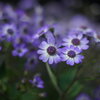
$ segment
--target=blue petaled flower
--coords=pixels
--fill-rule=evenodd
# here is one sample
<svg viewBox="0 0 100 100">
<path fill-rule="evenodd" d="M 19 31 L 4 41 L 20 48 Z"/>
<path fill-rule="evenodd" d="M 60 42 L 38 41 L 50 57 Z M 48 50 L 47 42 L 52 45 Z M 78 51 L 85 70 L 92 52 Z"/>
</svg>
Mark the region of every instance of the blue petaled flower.
<svg viewBox="0 0 100 100">
<path fill-rule="evenodd" d="M 90 96 L 86 95 L 88 94 L 82 93 L 81 94 L 77 96 L 75 100 L 91 100 Z"/>
<path fill-rule="evenodd" d="M 89 48 L 88 43 L 90 42 L 86 39 L 88 38 L 83 38 L 83 35 L 81 34 L 77 34 L 79 35 L 70 35 L 66 38 L 63 39 L 63 44 L 61 45 L 66 46 L 71 46 L 72 45 L 79 48 L 80 49 L 81 49 L 85 50 Z"/>
<path fill-rule="evenodd" d="M 33 80 L 29 80 L 29 81 L 32 85 L 37 87 L 38 88 L 44 88 L 44 82 L 41 78 L 40 75 L 35 75 L 33 78 Z"/>
<path fill-rule="evenodd" d="M 47 41 L 43 41 L 40 45 L 39 48 L 41 49 L 37 51 L 38 55 L 39 53 L 40 55 L 39 59 L 43 61 L 44 62 L 48 62 L 50 64 L 57 63 L 61 61 L 60 54 L 59 56 L 60 50 L 58 46 L 55 41 L 54 37 L 52 35 L 48 36 L 48 37 Z"/>
<path fill-rule="evenodd" d="M 16 46 L 12 52 L 12 55 L 15 56 L 23 57 L 28 51 L 28 49 L 24 46 L 26 45 L 18 45 L 20 46 Z"/>
<path fill-rule="evenodd" d="M 17 33 L 17 29 L 15 24 L 6 24 L 2 27 L 0 36 L 3 40 L 4 39 L 8 41 L 12 41 L 15 37 Z"/>
<path fill-rule="evenodd" d="M 62 54 L 61 55 L 62 61 L 66 61 L 67 64 L 72 66 L 76 63 L 77 64 L 82 62 L 82 59 L 84 59 L 84 56 L 80 55 L 81 51 L 79 48 L 72 46 L 68 47 L 66 47 L 62 49 Z"/>
</svg>

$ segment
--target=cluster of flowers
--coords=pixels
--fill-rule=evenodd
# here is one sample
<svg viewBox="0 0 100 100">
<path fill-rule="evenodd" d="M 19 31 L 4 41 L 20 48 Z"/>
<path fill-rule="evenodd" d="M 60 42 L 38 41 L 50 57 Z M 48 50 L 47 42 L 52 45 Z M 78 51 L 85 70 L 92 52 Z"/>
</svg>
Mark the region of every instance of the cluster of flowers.
<svg viewBox="0 0 100 100">
<path fill-rule="evenodd" d="M 42 14 L 44 12 L 40 9 L 43 9 L 39 6 L 36 6 L 31 9 L 29 14 L 29 11 L 17 8 L 15 9 L 10 5 L 6 5 L 0 4 L 0 44 L 1 42 L 0 50 L 3 50 L 2 43 L 8 42 L 12 44 L 13 48 L 12 53 L 13 56 L 25 57 L 27 60 L 25 66 L 32 66 L 38 62 L 38 54 L 40 55 L 39 58 L 41 60 L 44 62 L 48 62 L 50 64 L 57 63 L 62 61 L 66 61 L 67 64 L 72 66 L 75 64 L 81 63 L 84 58 L 84 56 L 80 54 L 84 51 L 82 50 L 87 50 L 89 47 L 90 38 L 94 38 L 95 42 L 100 42 L 100 36 L 93 30 L 85 26 L 82 26 L 78 28 L 72 29 L 69 31 L 63 36 L 61 35 L 64 33 L 56 34 L 55 35 L 55 31 L 60 30 L 54 25 L 46 25 Z M 38 46 L 39 44 L 39 49 L 37 52 Z M 63 29 L 63 26 L 59 26 L 62 27 Z M 34 9 L 34 13 L 33 11 Z"/>
<path fill-rule="evenodd" d="M 77 29 L 70 30 L 64 38 L 62 38 L 62 42 L 58 42 L 60 41 L 58 38 L 58 40 L 55 38 L 56 36 L 49 32 L 46 33 L 51 35 L 48 35 L 47 40 L 48 41 L 44 41 L 40 44 L 39 48 L 41 48 L 37 51 L 38 55 L 39 53 L 40 55 L 39 59 L 43 61 L 44 62 L 48 62 L 50 64 L 57 63 L 61 61 L 66 61 L 67 64 L 73 66 L 76 62 L 76 64 L 81 63 L 84 58 L 84 56 L 80 54 L 83 52 L 83 51 L 88 49 L 89 47 L 89 45 L 91 41 L 91 39 L 95 39 L 94 40 L 96 39 L 96 42 L 100 42 L 100 40 L 95 31 L 93 31 L 93 30 L 83 26 L 81 28 Z"/>
</svg>

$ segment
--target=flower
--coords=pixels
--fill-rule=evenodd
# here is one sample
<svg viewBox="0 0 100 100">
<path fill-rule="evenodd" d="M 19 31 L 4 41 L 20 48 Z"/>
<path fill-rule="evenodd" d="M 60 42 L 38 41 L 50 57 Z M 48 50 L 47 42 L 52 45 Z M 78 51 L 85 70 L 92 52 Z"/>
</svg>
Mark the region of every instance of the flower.
<svg viewBox="0 0 100 100">
<path fill-rule="evenodd" d="M 27 60 L 25 64 L 25 69 L 27 70 L 31 70 L 35 68 L 38 63 L 38 59 L 36 58 L 38 58 L 36 53 L 34 52 L 29 52 L 29 55 L 27 55 Z"/>
<path fill-rule="evenodd" d="M 75 100 L 91 100 L 89 96 L 87 94 L 83 93 L 81 93 L 81 94 L 77 96 Z"/>
<path fill-rule="evenodd" d="M 94 96 L 95 100 L 100 100 L 100 86 L 98 86 L 94 91 Z"/>
<path fill-rule="evenodd" d="M 17 33 L 17 29 L 15 24 L 6 24 L 2 27 L 0 37 L 8 41 L 12 41 L 15 37 Z"/>
<path fill-rule="evenodd" d="M 47 39 L 48 37 L 47 42 L 45 41 L 42 42 L 39 47 L 41 49 L 37 51 L 38 55 L 39 53 L 40 55 L 39 59 L 43 61 L 44 62 L 48 62 L 50 64 L 56 63 L 60 62 L 61 58 L 60 60 L 60 54 L 59 56 L 60 51 L 59 47 L 57 45 L 53 36 L 52 35 L 48 35 Z"/>
<path fill-rule="evenodd" d="M 66 47 L 62 49 L 62 54 L 61 55 L 62 61 L 66 61 L 66 64 L 73 66 L 75 63 L 77 64 L 82 62 L 82 59 L 84 59 L 84 56 L 80 55 L 81 51 L 79 48 L 72 46 L 67 47 L 69 46 Z"/>
<path fill-rule="evenodd" d="M 88 46 L 89 40 L 86 39 L 88 38 L 83 38 L 83 35 L 81 34 L 77 34 L 79 35 L 68 35 L 68 38 L 64 38 L 63 40 L 63 44 L 61 45 L 66 46 L 71 46 L 72 45 L 79 48 L 79 49 L 86 50 L 90 47 Z"/>
<path fill-rule="evenodd" d="M 87 26 L 82 26 L 77 29 L 78 30 L 84 34 L 91 37 L 95 32 L 92 28 L 88 28 Z"/>
<path fill-rule="evenodd" d="M 34 80 L 29 80 L 29 81 L 32 85 L 37 87 L 38 88 L 44 88 L 44 81 L 41 79 L 40 74 L 39 76 L 38 74 L 34 76 L 33 79 Z"/>
<path fill-rule="evenodd" d="M 100 43 L 100 34 L 95 33 L 93 36 L 96 43 Z"/>
<path fill-rule="evenodd" d="M 26 45 L 18 45 L 20 46 L 16 46 L 14 50 L 12 51 L 12 55 L 15 56 L 23 57 L 28 51 L 28 49 L 24 46 Z"/>
</svg>

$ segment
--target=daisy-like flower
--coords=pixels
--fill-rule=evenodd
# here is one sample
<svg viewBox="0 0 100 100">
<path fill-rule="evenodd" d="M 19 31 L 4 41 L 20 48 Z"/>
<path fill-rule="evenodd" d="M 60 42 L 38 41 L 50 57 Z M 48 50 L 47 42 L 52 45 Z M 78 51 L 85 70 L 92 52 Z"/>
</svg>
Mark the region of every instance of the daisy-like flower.
<svg viewBox="0 0 100 100">
<path fill-rule="evenodd" d="M 2 27 L 1 31 L 1 35 L 0 33 L 1 38 L 2 38 L 8 41 L 12 41 L 16 35 L 17 31 L 16 26 L 15 24 L 6 24 Z"/>
<path fill-rule="evenodd" d="M 82 62 L 82 59 L 84 59 L 84 56 L 80 55 L 81 51 L 79 48 L 72 46 L 68 46 L 70 47 L 66 47 L 62 49 L 62 54 L 61 55 L 62 61 L 66 61 L 67 64 L 72 66 L 76 63 L 77 64 Z"/>
<path fill-rule="evenodd" d="M 38 63 L 38 57 L 36 52 L 28 52 L 31 53 L 26 56 L 27 58 L 27 60 L 25 64 L 25 69 L 27 70 L 31 70 L 35 68 Z"/>
<path fill-rule="evenodd" d="M 82 26 L 76 29 L 81 32 L 85 35 L 90 37 L 94 36 L 92 35 L 96 33 L 95 32 L 93 29 L 86 26 Z"/>
<path fill-rule="evenodd" d="M 49 36 L 48 37 L 47 43 L 46 41 L 44 41 L 42 42 L 39 47 L 41 49 L 37 51 L 38 55 L 39 53 L 40 55 L 39 59 L 43 61 L 44 62 L 48 62 L 50 64 L 57 63 L 61 61 L 60 54 L 59 56 L 60 50 L 58 46 L 55 41 L 54 37 L 51 35 Z"/>
<path fill-rule="evenodd" d="M 90 41 L 86 39 L 88 38 L 83 38 L 83 35 L 81 34 L 77 34 L 79 35 L 72 34 L 74 35 L 69 35 L 68 38 L 64 38 L 63 40 L 63 44 L 61 45 L 66 46 L 71 46 L 72 45 L 79 48 L 79 49 L 86 50 L 89 48 L 88 44 L 89 42 Z"/>
<path fill-rule="evenodd" d="M 29 81 L 32 85 L 37 87 L 38 88 L 44 88 L 44 81 L 41 79 L 40 74 L 39 76 L 38 74 L 34 76 L 33 79 L 34 80 L 29 80 Z"/>
<path fill-rule="evenodd" d="M 95 33 L 93 36 L 94 39 L 96 43 L 100 43 L 100 32 L 99 34 Z"/>
<path fill-rule="evenodd" d="M 15 56 L 23 57 L 28 51 L 28 49 L 24 46 L 26 45 L 18 45 L 20 46 L 16 46 L 14 50 L 12 51 L 12 55 Z"/>
<path fill-rule="evenodd" d="M 77 97 L 75 100 L 91 100 L 91 99 L 87 94 L 83 93 L 82 93 L 78 96 Z"/>
</svg>

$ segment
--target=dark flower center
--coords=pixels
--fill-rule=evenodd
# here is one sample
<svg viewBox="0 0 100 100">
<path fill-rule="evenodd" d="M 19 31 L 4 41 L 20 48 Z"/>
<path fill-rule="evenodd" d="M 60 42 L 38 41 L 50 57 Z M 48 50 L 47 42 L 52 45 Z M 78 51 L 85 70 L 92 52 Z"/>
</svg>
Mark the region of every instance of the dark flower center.
<svg viewBox="0 0 100 100">
<path fill-rule="evenodd" d="M 28 33 L 28 29 L 26 28 L 24 28 L 23 31 L 26 35 Z"/>
<path fill-rule="evenodd" d="M 81 26 L 82 29 L 86 30 L 87 28 L 87 26 Z"/>
<path fill-rule="evenodd" d="M 13 35 L 14 33 L 15 32 L 11 29 L 9 29 L 7 30 L 8 34 Z"/>
<path fill-rule="evenodd" d="M 71 50 L 71 51 L 68 52 L 68 56 L 72 58 L 73 58 L 77 55 L 76 54 L 75 52 Z"/>
<path fill-rule="evenodd" d="M 53 46 L 51 46 L 47 48 L 47 51 L 49 55 L 55 55 L 56 53 L 56 48 Z"/>
<path fill-rule="evenodd" d="M 77 39 L 73 39 L 72 42 L 73 44 L 77 46 L 78 45 L 80 45 L 80 40 L 76 38 Z"/>
<path fill-rule="evenodd" d="M 1 22 L 5 23 L 9 23 L 11 21 L 9 19 L 5 18 L 1 20 L 3 21 Z"/>
<path fill-rule="evenodd" d="M 30 64 L 34 64 L 34 59 L 33 57 L 30 61 Z"/>
<path fill-rule="evenodd" d="M 21 53 L 22 51 L 22 49 L 18 49 L 18 53 Z"/>
<path fill-rule="evenodd" d="M 97 38 L 100 39 L 100 35 L 97 35 Z"/>
</svg>

